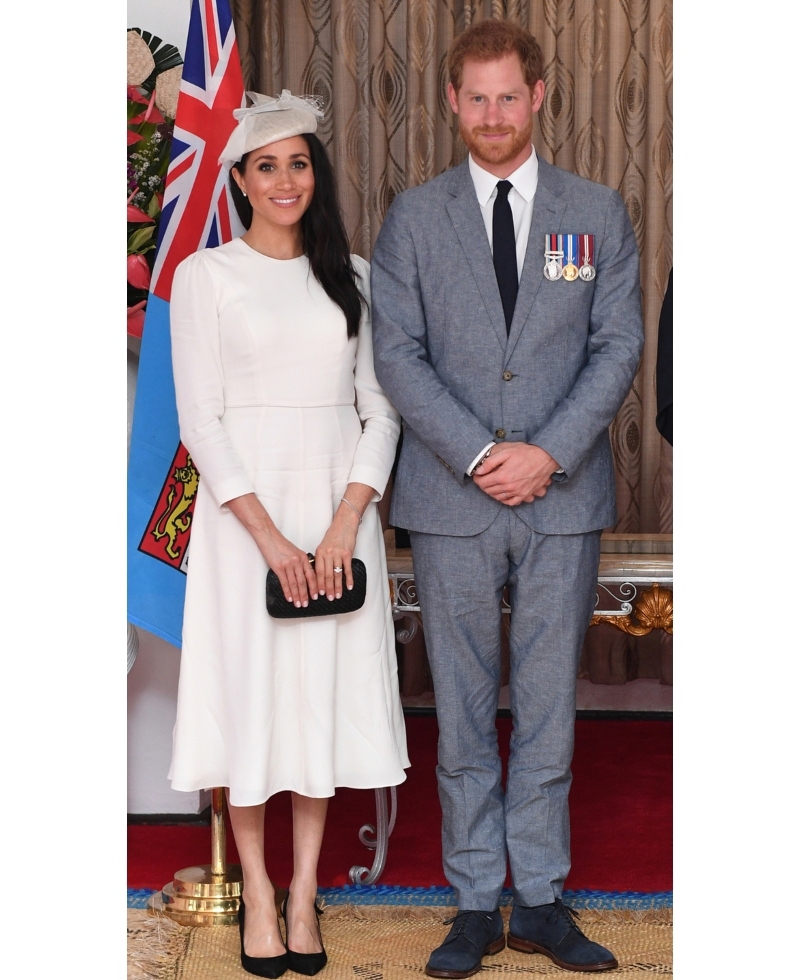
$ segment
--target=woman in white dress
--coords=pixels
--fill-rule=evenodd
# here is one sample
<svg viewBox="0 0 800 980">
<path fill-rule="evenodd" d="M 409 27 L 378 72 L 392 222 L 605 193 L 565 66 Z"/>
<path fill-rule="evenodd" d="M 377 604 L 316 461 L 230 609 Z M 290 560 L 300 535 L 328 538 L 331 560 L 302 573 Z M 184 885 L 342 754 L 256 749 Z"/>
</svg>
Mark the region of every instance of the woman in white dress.
<svg viewBox="0 0 800 980">
<path fill-rule="evenodd" d="M 188 569 L 178 704 L 170 779 L 177 790 L 227 786 L 230 818 L 243 870 L 243 899 L 240 909 L 241 958 L 246 971 L 275 978 L 288 968 L 311 975 L 326 964 L 316 909 L 317 867 L 328 801 L 337 786 L 372 788 L 402 783 L 408 766 L 382 532 L 377 507 L 393 462 L 400 420 L 377 383 L 373 370 L 367 262 L 349 253 L 326 150 L 314 134 L 321 111 L 312 102 L 284 92 L 278 100 L 248 92 L 255 105 L 234 113 L 239 121 L 220 160 L 231 166 L 231 193 L 247 231 L 240 239 L 190 255 L 177 269 L 170 303 L 173 364 L 181 437 L 200 473 Z M 279 790 L 292 792 L 294 871 L 283 913 L 287 934 L 284 946 L 264 857 L 264 803 Z M 363 607 L 354 613 L 293 620 L 272 619 L 265 609 L 265 582 L 268 568 L 277 572 L 285 597 L 297 607 L 338 597 L 353 585 L 351 558 L 360 557 L 367 567 L 367 595 Z"/>
</svg>

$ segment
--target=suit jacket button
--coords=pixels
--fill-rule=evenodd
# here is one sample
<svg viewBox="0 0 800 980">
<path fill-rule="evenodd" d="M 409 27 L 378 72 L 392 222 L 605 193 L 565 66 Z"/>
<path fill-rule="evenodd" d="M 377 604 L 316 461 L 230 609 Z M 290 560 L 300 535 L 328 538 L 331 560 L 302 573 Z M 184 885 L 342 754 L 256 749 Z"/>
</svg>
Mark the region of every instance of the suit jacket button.
<svg viewBox="0 0 800 980">
<path fill-rule="evenodd" d="M 502 376 L 504 381 L 509 381 L 513 378 L 514 374 L 510 371 L 504 371 Z"/>
<path fill-rule="evenodd" d="M 495 434 L 497 438 L 501 439 L 505 438 L 506 432 L 506 430 L 502 428 L 498 428 L 495 432 Z"/>
</svg>

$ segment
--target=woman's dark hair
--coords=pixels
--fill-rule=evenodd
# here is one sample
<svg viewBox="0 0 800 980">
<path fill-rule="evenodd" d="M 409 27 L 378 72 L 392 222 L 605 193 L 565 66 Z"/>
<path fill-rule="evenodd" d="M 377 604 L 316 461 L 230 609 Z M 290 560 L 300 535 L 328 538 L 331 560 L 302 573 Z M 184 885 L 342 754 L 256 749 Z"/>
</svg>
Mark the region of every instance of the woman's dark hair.
<svg viewBox="0 0 800 980">
<path fill-rule="evenodd" d="M 301 134 L 308 146 L 315 182 L 315 187 L 311 202 L 300 221 L 303 250 L 309 260 L 312 272 L 332 301 L 339 306 L 346 318 L 348 338 L 357 337 L 364 298 L 357 285 L 358 276 L 351 261 L 348 241 L 340 211 L 334 175 L 325 147 L 315 134 Z M 253 211 L 249 200 L 242 194 L 231 172 L 229 180 L 233 201 L 242 224 L 249 229 L 252 221 Z M 249 153 L 231 167 L 244 174 Z"/>
</svg>

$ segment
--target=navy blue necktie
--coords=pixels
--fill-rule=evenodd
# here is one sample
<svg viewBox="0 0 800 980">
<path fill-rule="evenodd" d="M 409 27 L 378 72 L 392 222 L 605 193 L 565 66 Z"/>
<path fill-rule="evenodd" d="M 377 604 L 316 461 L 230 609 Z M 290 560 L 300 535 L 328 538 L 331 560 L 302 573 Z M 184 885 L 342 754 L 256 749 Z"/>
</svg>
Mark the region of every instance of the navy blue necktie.
<svg viewBox="0 0 800 980">
<path fill-rule="evenodd" d="M 494 203 L 492 224 L 493 246 L 493 260 L 508 333 L 512 321 L 518 290 L 518 275 L 513 217 L 508 198 L 512 185 L 508 180 L 500 180 L 497 185 L 497 195 Z"/>
</svg>

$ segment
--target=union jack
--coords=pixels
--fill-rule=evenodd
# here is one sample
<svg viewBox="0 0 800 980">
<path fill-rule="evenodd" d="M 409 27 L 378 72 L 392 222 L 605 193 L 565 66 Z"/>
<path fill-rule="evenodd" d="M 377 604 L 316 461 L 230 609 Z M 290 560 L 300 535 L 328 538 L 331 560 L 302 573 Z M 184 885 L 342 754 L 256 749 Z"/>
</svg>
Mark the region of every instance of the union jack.
<svg viewBox="0 0 800 980">
<path fill-rule="evenodd" d="M 158 246 L 150 292 L 169 302 L 175 268 L 185 257 L 205 247 L 213 247 L 240 235 L 244 230 L 239 221 L 228 188 L 226 171 L 219 166 L 218 159 L 236 123 L 232 111 L 244 105 L 244 88 L 233 22 L 228 0 L 193 0 L 169 167 L 166 179 Z"/>
</svg>

